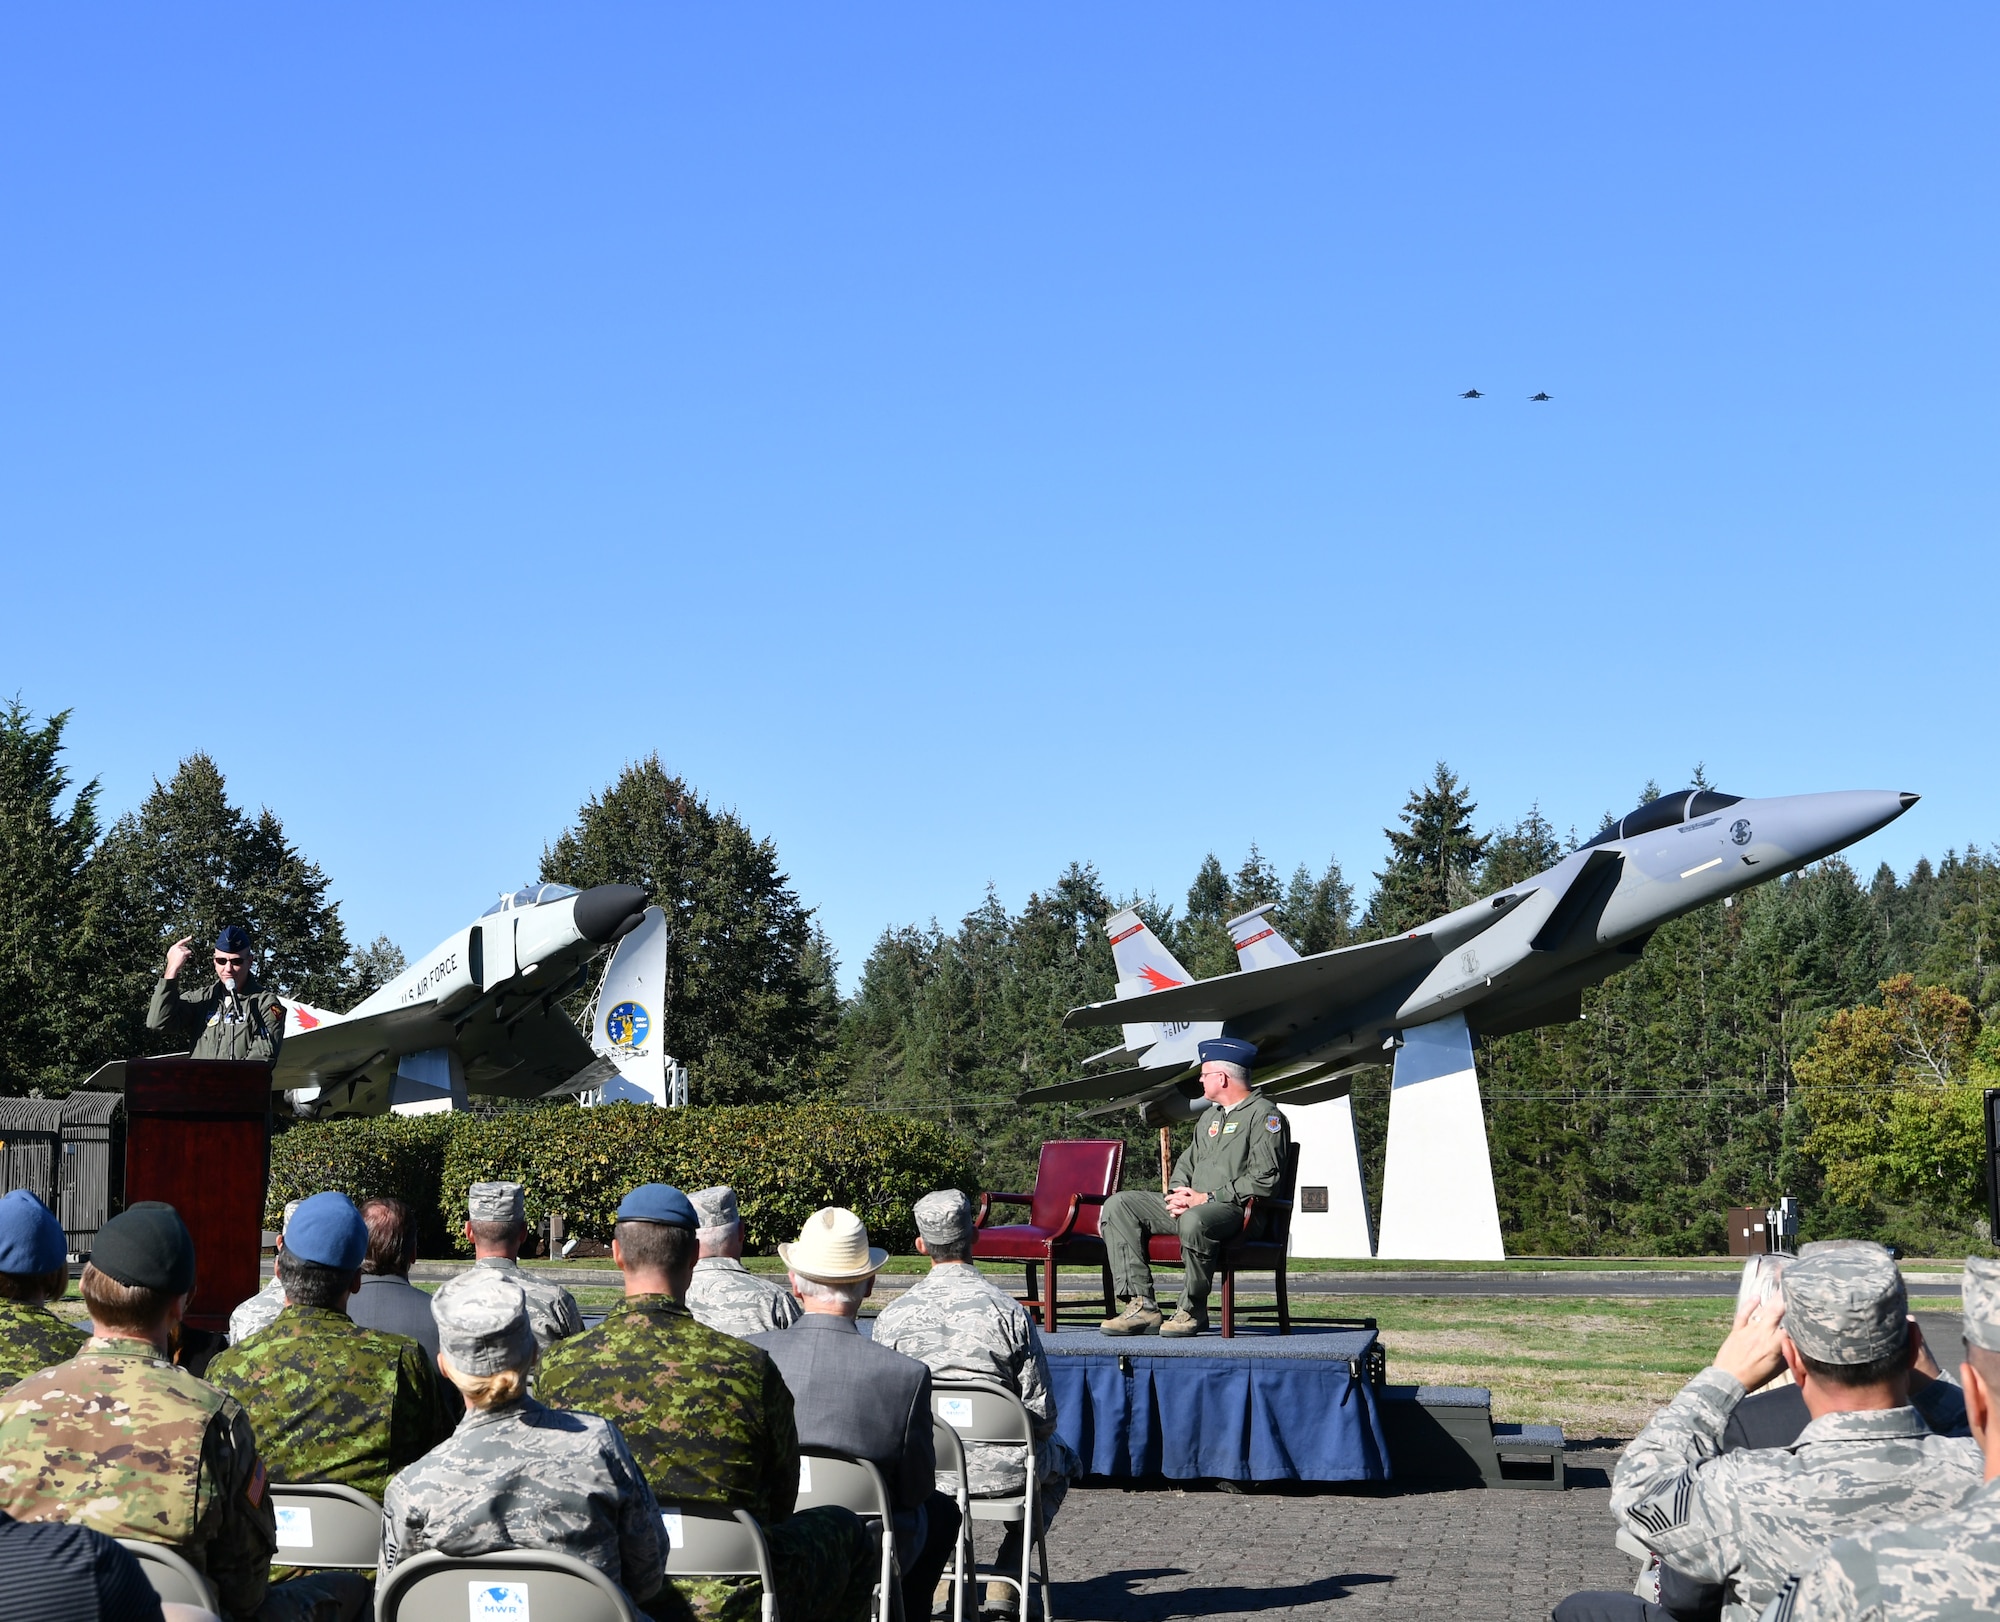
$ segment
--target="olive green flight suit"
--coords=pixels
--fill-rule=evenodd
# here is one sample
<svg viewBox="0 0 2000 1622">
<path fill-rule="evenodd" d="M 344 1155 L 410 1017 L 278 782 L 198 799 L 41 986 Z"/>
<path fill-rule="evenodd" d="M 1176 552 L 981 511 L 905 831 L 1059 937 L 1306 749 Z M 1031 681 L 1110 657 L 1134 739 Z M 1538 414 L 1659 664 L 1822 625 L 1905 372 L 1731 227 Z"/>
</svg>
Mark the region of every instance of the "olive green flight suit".
<svg viewBox="0 0 2000 1622">
<path fill-rule="evenodd" d="M 277 994 L 260 989 L 254 979 L 246 979 L 243 989 L 232 995 L 214 978 L 197 991 L 187 991 L 163 977 L 155 983 L 146 1022 L 147 1028 L 191 1043 L 192 1058 L 275 1062 L 283 1037 L 287 1012 Z"/>
<path fill-rule="evenodd" d="M 1209 1200 L 1174 1219 L 1160 1193 L 1130 1189 L 1111 1196 L 1103 1208 L 1101 1227 L 1118 1297 L 1156 1301 L 1146 1241 L 1153 1233 L 1179 1237 L 1186 1277 L 1180 1307 L 1192 1311 L 1206 1305 L 1221 1247 L 1236 1237 L 1256 1238 L 1268 1222 L 1260 1212 L 1248 1233 L 1243 1232 L 1243 1203 L 1252 1196 L 1273 1196 L 1281 1183 L 1289 1144 L 1289 1127 L 1281 1111 L 1255 1090 L 1232 1109 L 1215 1103 L 1196 1122 L 1193 1143 L 1177 1160 L 1169 1179 L 1171 1188 L 1187 1187 L 1209 1195 Z"/>
</svg>

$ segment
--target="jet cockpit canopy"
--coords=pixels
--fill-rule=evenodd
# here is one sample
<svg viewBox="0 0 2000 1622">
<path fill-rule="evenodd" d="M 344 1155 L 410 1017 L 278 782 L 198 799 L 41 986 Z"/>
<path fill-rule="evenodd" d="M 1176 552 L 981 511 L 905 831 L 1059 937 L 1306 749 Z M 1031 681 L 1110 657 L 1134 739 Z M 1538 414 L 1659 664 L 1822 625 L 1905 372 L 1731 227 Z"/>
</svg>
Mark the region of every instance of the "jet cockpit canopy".
<svg viewBox="0 0 2000 1622">
<path fill-rule="evenodd" d="M 485 909 L 481 916 L 486 917 L 499 913 L 538 905 L 578 894 L 575 888 L 555 883 L 544 883 L 526 886 L 512 893 L 503 893 L 497 901 Z"/>
<path fill-rule="evenodd" d="M 1688 788 L 1664 795 L 1609 823 L 1596 836 L 1585 842 L 1585 849 L 1623 838 L 1630 838 L 1701 818 L 1740 802 L 1742 797 L 1713 790 Z"/>
</svg>

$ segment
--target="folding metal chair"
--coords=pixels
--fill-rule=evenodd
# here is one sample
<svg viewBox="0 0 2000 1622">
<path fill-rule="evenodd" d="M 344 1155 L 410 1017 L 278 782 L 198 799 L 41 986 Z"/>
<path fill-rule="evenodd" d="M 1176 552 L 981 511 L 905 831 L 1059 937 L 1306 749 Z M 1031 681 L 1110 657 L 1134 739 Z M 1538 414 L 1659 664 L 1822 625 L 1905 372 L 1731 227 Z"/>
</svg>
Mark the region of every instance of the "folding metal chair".
<svg viewBox="0 0 2000 1622">
<path fill-rule="evenodd" d="M 170 1547 L 136 1539 L 122 1538 L 117 1541 L 137 1558 L 148 1581 L 161 1601 L 193 1606 L 220 1614 L 219 1602 L 208 1579 L 180 1554 Z"/>
<path fill-rule="evenodd" d="M 356 1488 L 330 1483 L 272 1483 L 269 1489 L 275 1511 L 277 1547 L 272 1564 L 317 1569 L 374 1570 L 378 1563 L 382 1529 L 382 1506 Z"/>
<path fill-rule="evenodd" d="M 670 1578 L 755 1577 L 761 1586 L 761 1622 L 777 1622 L 775 1579 L 768 1545 L 755 1518 L 742 1509 L 730 1510 L 712 1505 L 667 1505 L 659 1506 L 668 1546 L 664 1573 Z"/>
<path fill-rule="evenodd" d="M 960 1518 L 959 1530 L 954 1549 L 951 1622 L 976 1622 L 977 1605 L 969 1613 L 966 1607 L 969 1564 L 977 1565 L 971 1538 L 969 1476 L 965 1455 L 956 1430 L 934 1415 L 933 1441 L 938 1473 L 956 1477 L 954 1495 Z"/>
<path fill-rule="evenodd" d="M 879 1530 L 880 1550 L 876 1614 L 880 1622 L 895 1622 L 901 1588 L 895 1544 L 892 1503 L 885 1480 L 874 1462 L 818 1448 L 801 1448 L 800 1483 L 794 1508 L 801 1509 L 829 1504 L 845 1507 L 874 1522 Z"/>
<path fill-rule="evenodd" d="M 463 1557 L 428 1551 L 394 1567 L 378 1588 L 375 1622 L 476 1622 L 487 1617 L 561 1618 L 561 1622 L 644 1622 L 626 1593 L 601 1571 L 574 1557 L 546 1550 L 513 1549 Z"/>
<path fill-rule="evenodd" d="M 1030 1591 L 1035 1581 L 1034 1563 L 1038 1558 L 1043 1622 L 1054 1622 L 1045 1539 L 1041 1521 L 1035 1442 L 1031 1417 L 1016 1393 L 988 1382 L 933 1380 L 933 1415 L 957 1431 L 961 1445 L 980 1444 L 1022 1448 L 1024 1463 L 1024 1489 L 1019 1495 L 982 1496 L 970 1498 L 971 1519 L 1022 1525 L 1022 1562 L 1018 1578 L 999 1570 L 997 1562 L 987 1575 L 1015 1587 L 1020 1597 L 1021 1622 L 1028 1622 Z"/>
</svg>

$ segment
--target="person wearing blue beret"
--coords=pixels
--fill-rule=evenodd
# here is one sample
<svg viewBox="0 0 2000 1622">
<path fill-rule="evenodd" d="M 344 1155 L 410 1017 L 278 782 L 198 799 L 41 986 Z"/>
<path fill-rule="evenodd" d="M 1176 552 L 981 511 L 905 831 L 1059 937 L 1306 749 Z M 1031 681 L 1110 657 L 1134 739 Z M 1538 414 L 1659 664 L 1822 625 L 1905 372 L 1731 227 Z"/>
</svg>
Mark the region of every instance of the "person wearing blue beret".
<svg viewBox="0 0 2000 1622">
<path fill-rule="evenodd" d="M 303 1200 L 290 1217 L 276 1264 L 287 1302 L 272 1324 L 216 1355 L 206 1371 L 209 1382 L 238 1401 L 249 1415 L 273 1481 L 328 1482 L 351 1486 L 379 1500 L 392 1477 L 452 1433 L 455 1412 L 442 1390 L 438 1371 L 419 1343 L 407 1337 L 361 1328 L 347 1314 L 348 1299 L 360 1288 L 369 1230 L 347 1195 L 329 1190 Z"/>
<path fill-rule="evenodd" d="M 213 947 L 214 980 L 190 991 L 177 983 L 191 952 L 192 937 L 183 937 L 169 948 L 162 977 L 155 983 L 146 1021 L 147 1029 L 190 1044 L 192 1057 L 275 1062 L 284 1034 L 288 1010 L 277 994 L 261 988 L 254 976 L 250 936 L 244 926 L 231 924 L 220 931 Z"/>
<path fill-rule="evenodd" d="M 67 1239 L 59 1220 L 32 1192 L 18 1188 L 0 1198 L 0 1391 L 41 1370 L 68 1361 L 81 1348 L 87 1332 L 67 1323 L 48 1310 L 48 1304 L 62 1297 L 68 1288 Z"/>
<path fill-rule="evenodd" d="M 1245 1224 L 1245 1203 L 1273 1195 L 1281 1183 L 1289 1148 L 1289 1128 L 1283 1113 L 1250 1085 L 1256 1046 L 1238 1038 L 1220 1037 L 1199 1043 L 1202 1089 L 1209 1106 L 1196 1120 L 1193 1142 L 1174 1164 L 1165 1196 L 1146 1190 L 1125 1190 L 1111 1196 L 1103 1207 L 1101 1229 L 1116 1290 L 1125 1308 L 1100 1326 L 1106 1335 L 1195 1336 L 1208 1328 L 1207 1302 L 1222 1247 L 1233 1240 L 1258 1238 L 1268 1219 L 1259 1211 Z M 1177 1236 L 1182 1251 L 1185 1283 L 1175 1313 L 1164 1321 L 1156 1297 L 1146 1242 L 1155 1234 Z"/>
</svg>

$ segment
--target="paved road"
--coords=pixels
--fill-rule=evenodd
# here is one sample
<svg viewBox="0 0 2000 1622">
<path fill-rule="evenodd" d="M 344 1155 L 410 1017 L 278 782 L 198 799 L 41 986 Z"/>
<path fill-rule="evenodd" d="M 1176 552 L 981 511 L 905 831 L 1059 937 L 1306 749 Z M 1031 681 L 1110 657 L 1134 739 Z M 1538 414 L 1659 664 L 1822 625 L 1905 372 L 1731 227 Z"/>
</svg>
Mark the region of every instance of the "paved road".
<svg viewBox="0 0 2000 1622">
<path fill-rule="evenodd" d="M 1658 1272 L 1577 1273 L 1475 1272 L 1292 1275 L 1288 1284 L 1293 1295 L 1417 1295 L 1517 1297 L 1734 1297 L 1741 1277 L 1735 1272 Z M 1958 1281 L 1920 1278 L 1907 1283 L 1911 1296 L 1948 1297 L 1959 1295 Z"/>
<path fill-rule="evenodd" d="M 1608 1506 L 1611 1453 L 1575 1453 L 1567 1462 L 1573 1486 L 1565 1492 L 1475 1489 L 1420 1493 L 1362 1489 L 1245 1496 L 1158 1487 L 1140 1492 L 1102 1485 L 1073 1489 L 1050 1533 L 1055 1614 L 1066 1622 L 1174 1622 L 1178 1619 L 1290 1616 L 1340 1618 L 1478 1618 L 1485 1622 L 1545 1622 L 1555 1601 L 1579 1588 L 1629 1589 L 1636 1566 L 1613 1546 Z M 991 1559 L 996 1533 L 982 1527 L 981 1555 Z"/>
</svg>

